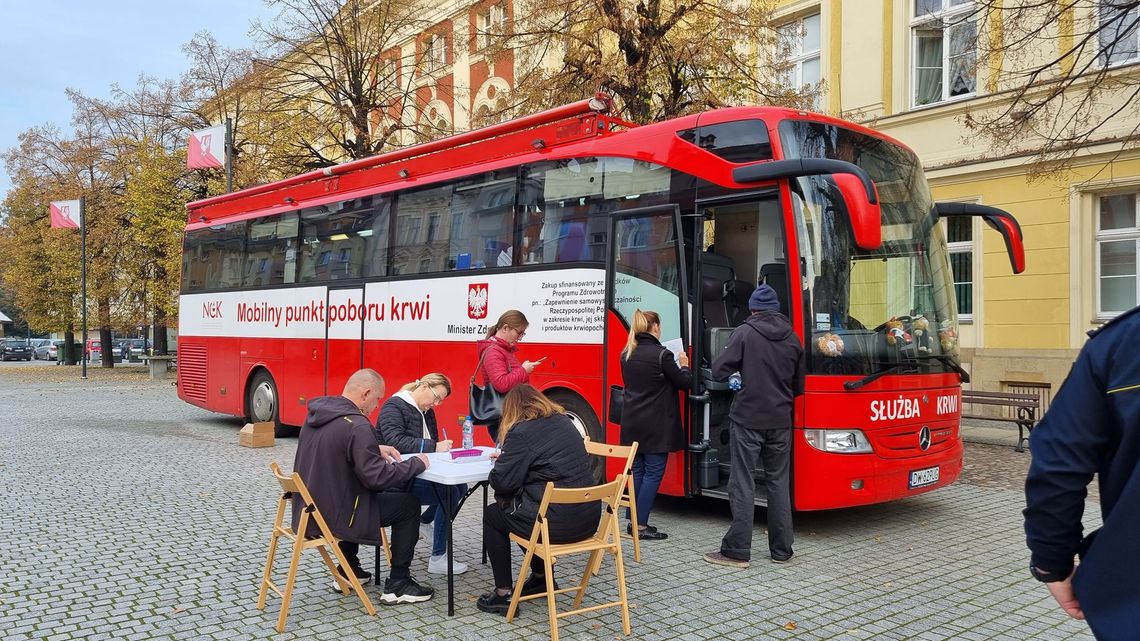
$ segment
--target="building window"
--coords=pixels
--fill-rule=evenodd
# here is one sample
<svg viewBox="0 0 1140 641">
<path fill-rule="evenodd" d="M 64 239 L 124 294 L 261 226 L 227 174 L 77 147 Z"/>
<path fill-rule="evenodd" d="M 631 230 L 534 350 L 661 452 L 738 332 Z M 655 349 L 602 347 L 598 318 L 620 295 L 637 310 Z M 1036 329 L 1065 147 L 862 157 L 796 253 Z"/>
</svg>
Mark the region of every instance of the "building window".
<svg viewBox="0 0 1140 641">
<path fill-rule="evenodd" d="M 491 45 L 495 37 L 505 33 L 506 15 L 506 9 L 505 4 L 495 4 L 486 8 L 479 14 L 478 21 L 478 42 L 480 50 Z"/>
<path fill-rule="evenodd" d="M 445 66 L 447 62 L 446 58 L 447 52 L 446 37 L 439 34 L 428 36 L 424 41 L 424 67 L 428 72 L 437 70 Z"/>
<path fill-rule="evenodd" d="M 1140 9 L 1134 1 L 1114 0 L 1101 0 L 1098 9 L 1098 61 L 1105 66 L 1116 65 L 1140 60 L 1140 46 L 1138 24 L 1140 20 Z"/>
<path fill-rule="evenodd" d="M 915 106 L 929 105 L 961 96 L 973 95 L 976 85 L 976 57 L 977 41 L 976 9 L 973 0 L 914 0 L 915 19 L 912 23 L 913 41 L 913 97 Z"/>
<path fill-rule="evenodd" d="M 1137 220 L 1137 203 L 1140 194 L 1132 193 L 1102 196 L 1099 200 L 1099 211 L 1096 238 L 1097 243 L 1096 272 L 1098 283 L 1098 318 L 1109 318 L 1136 306 L 1138 297 L 1137 257 L 1140 252 L 1140 227 Z"/>
<path fill-rule="evenodd" d="M 813 14 L 785 25 L 779 28 L 781 46 L 787 53 L 790 67 L 786 73 L 786 84 L 798 91 L 805 89 L 814 90 L 820 81 L 821 41 L 820 14 Z"/>
<path fill-rule="evenodd" d="M 946 233 L 958 311 L 960 321 L 973 321 L 973 242 L 972 238 L 973 224 L 973 217 L 953 216 L 946 219 Z"/>
</svg>

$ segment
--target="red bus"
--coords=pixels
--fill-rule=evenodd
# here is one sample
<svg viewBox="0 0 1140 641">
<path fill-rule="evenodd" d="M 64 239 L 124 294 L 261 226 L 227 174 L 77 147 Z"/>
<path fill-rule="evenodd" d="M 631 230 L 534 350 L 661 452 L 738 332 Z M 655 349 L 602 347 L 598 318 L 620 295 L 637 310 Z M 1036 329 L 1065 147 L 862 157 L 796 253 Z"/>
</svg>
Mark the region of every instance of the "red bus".
<svg viewBox="0 0 1140 641">
<path fill-rule="evenodd" d="M 806 391 L 794 408 L 793 500 L 800 511 L 895 500 L 947 485 L 959 477 L 964 453 L 959 431 L 961 381 L 954 282 L 940 218 L 979 215 L 1004 235 L 1015 272 L 1025 264 L 1020 229 L 1010 214 L 986 206 L 933 203 L 919 161 L 904 145 L 870 129 L 818 114 L 771 107 L 724 108 L 639 127 L 607 114 L 609 102 L 598 97 L 498 125 L 189 204 L 180 299 L 178 393 L 187 402 L 214 411 L 278 423 L 282 434 L 303 423 L 308 398 L 338 393 L 347 377 L 362 365 L 377 369 L 392 387 L 437 370 L 453 379 L 454 392 L 437 411 L 442 425 L 459 433 L 457 418 L 467 412 L 465 386 L 477 363 L 475 343 L 502 311 L 519 308 L 531 321 L 520 356 L 546 360 L 531 381 L 566 408 L 581 430 L 595 440 L 618 441 L 619 427 L 607 419 L 609 390 L 622 385 L 619 357 L 635 308 L 658 311 L 664 337 L 688 349 L 696 374 L 693 389 L 681 396 L 690 449 L 671 455 L 661 490 L 671 495 L 725 495 L 731 389 L 708 376 L 708 365 L 747 314 L 746 300 L 759 281 L 773 285 L 809 356 Z"/>
</svg>

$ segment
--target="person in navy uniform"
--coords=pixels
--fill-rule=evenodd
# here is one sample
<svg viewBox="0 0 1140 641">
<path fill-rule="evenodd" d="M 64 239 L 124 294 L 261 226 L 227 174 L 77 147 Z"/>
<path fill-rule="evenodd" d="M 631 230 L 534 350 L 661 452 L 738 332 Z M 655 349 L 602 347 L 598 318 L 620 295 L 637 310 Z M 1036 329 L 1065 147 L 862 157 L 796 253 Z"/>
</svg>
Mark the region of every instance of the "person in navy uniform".
<svg viewBox="0 0 1140 641">
<path fill-rule="evenodd" d="M 1030 438 L 1032 460 L 1026 482 L 1025 528 L 1031 556 L 1030 573 L 1046 585 L 1063 610 L 1075 619 L 1086 619 L 1097 640 L 1110 641 L 1138 638 L 1137 623 L 1140 619 L 1140 557 L 1136 542 L 1140 536 L 1140 354 L 1135 342 L 1140 326 L 1139 306 L 1092 332 L 1047 413 Z M 1098 477 L 1103 527 L 1085 535 L 1082 524 L 1087 487 L 1094 475 Z M 1074 571 L 1075 556 L 1081 559 Z"/>
</svg>

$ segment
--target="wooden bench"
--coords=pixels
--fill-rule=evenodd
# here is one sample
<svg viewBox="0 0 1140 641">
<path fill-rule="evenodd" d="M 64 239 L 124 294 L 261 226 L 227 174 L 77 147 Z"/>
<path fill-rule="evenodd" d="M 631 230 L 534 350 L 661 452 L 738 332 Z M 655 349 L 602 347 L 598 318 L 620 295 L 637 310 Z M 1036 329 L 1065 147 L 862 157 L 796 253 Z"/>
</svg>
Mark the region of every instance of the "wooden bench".
<svg viewBox="0 0 1140 641">
<path fill-rule="evenodd" d="M 1030 394 L 1006 392 L 992 392 L 969 390 L 962 390 L 962 404 L 987 405 L 1014 408 L 1015 417 L 999 416 L 989 416 L 978 414 L 966 414 L 964 408 L 961 418 L 1015 423 L 1018 427 L 1019 436 L 1015 451 L 1024 452 L 1024 444 L 1028 442 L 1029 436 L 1039 418 L 1039 414 L 1041 402 L 1039 396 L 1035 394 Z"/>
</svg>

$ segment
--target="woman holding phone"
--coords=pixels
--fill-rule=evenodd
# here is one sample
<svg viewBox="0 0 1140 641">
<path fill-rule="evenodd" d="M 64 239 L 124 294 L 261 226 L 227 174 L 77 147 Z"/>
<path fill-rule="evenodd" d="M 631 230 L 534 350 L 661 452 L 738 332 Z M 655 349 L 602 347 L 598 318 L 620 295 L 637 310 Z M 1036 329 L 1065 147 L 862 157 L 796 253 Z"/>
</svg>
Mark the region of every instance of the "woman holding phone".
<svg viewBox="0 0 1140 641">
<path fill-rule="evenodd" d="M 479 357 L 479 369 L 483 370 L 484 384 L 490 384 L 498 393 L 505 394 L 520 385 L 528 383 L 531 372 L 544 361 L 546 357 L 533 361 L 519 362 L 517 355 L 518 343 L 525 335 L 530 322 L 521 311 L 511 309 L 505 312 L 499 317 L 497 322 L 489 328 L 487 336 L 477 343 L 477 353 Z M 499 421 L 495 421 L 487 425 L 491 438 L 498 442 Z"/>
<path fill-rule="evenodd" d="M 622 445 L 640 443 L 632 467 L 638 523 L 629 525 L 628 533 L 636 524 L 640 540 L 659 540 L 667 538 L 666 534 L 649 525 L 648 521 L 670 452 L 679 451 L 685 447 L 685 438 L 681 422 L 678 391 L 690 388 L 693 383 L 687 354 L 680 352 L 675 363 L 673 354 L 660 344 L 661 320 L 657 312 L 635 310 L 628 340 L 621 357 L 621 368 L 625 386 L 621 422 L 620 441 Z"/>
</svg>

